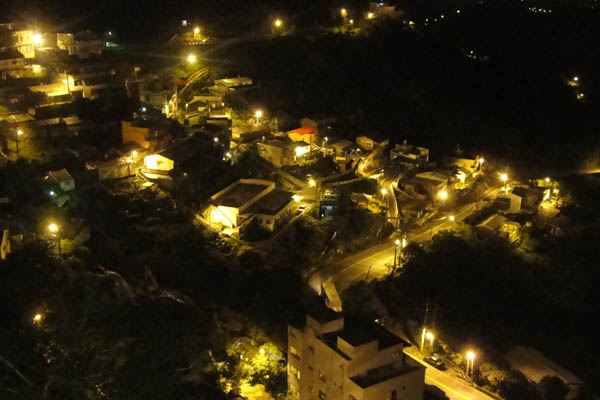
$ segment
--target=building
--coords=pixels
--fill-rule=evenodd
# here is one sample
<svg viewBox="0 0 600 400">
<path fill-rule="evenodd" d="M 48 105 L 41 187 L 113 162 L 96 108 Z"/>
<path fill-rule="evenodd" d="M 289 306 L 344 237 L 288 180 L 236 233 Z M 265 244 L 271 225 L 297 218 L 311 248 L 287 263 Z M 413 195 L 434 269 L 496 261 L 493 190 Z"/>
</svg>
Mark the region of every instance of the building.
<svg viewBox="0 0 600 400">
<path fill-rule="evenodd" d="M 344 139 L 333 143 L 330 145 L 334 148 L 335 156 L 338 157 L 347 157 L 352 155 L 358 152 L 357 146 L 352 142 L 348 140 Z"/>
<path fill-rule="evenodd" d="M 391 5 L 384 2 L 369 2 L 369 11 L 374 14 L 378 18 L 398 18 L 404 15 L 404 11 L 397 9 L 396 6 Z"/>
<path fill-rule="evenodd" d="M 174 160 L 162 154 L 152 154 L 144 157 L 144 167 L 151 170 L 158 171 L 163 171 L 167 172 L 173 169 L 175 164 Z"/>
<path fill-rule="evenodd" d="M 476 226 L 481 233 L 488 234 L 494 234 L 504 238 L 512 242 L 519 238 L 519 231 L 521 227 L 517 222 L 508 220 L 508 218 L 498 214 L 494 214 Z"/>
<path fill-rule="evenodd" d="M 71 191 L 75 189 L 75 182 L 72 176 L 67 170 L 63 168 L 63 169 L 53 171 L 49 171 L 46 177 L 47 181 L 52 184 L 58 186 L 62 191 L 66 192 Z"/>
<path fill-rule="evenodd" d="M 162 82 L 156 79 L 143 86 L 140 89 L 140 102 L 162 112 L 163 114 L 168 115 L 174 110 L 174 106 L 171 102 L 176 91 L 176 86 L 170 83 Z"/>
<path fill-rule="evenodd" d="M 429 161 L 429 150 L 426 148 L 412 145 L 408 145 L 406 141 L 402 145 L 396 144 L 394 148 L 390 150 L 390 160 L 394 163 L 401 164 L 407 166 L 418 166 L 427 164 Z"/>
<path fill-rule="evenodd" d="M 170 133 L 169 128 L 166 124 L 156 123 L 149 121 L 122 121 L 122 143 L 127 144 L 132 142 L 137 144 L 141 147 L 150 151 L 156 151 L 165 147 L 171 141 L 172 137 Z"/>
<path fill-rule="evenodd" d="M 369 136 L 360 136 L 356 138 L 356 142 L 358 146 L 360 146 L 363 150 L 367 151 L 371 151 L 378 147 L 384 147 L 388 145 L 389 141 L 388 139 L 382 138 L 377 135 L 373 135 Z"/>
<path fill-rule="evenodd" d="M 293 203 L 293 194 L 275 189 L 275 183 L 271 181 L 255 179 L 241 179 L 210 197 L 210 205 L 206 212 L 208 222 L 212 225 L 228 228 L 227 233 L 239 233 L 240 228 L 255 219 L 264 229 L 272 231 L 282 222 L 290 216 Z"/>
<path fill-rule="evenodd" d="M 248 77 L 236 77 L 232 78 L 226 78 L 215 80 L 215 85 L 224 87 L 229 88 L 233 88 L 245 86 L 250 86 L 253 84 L 253 80 Z"/>
<path fill-rule="evenodd" d="M 522 198 L 514 193 L 499 193 L 494 200 L 493 206 L 495 210 L 504 214 L 516 214 L 521 212 L 521 208 Z"/>
<path fill-rule="evenodd" d="M 81 59 L 88 58 L 92 55 L 102 55 L 102 41 L 97 37 L 88 31 L 84 31 L 75 34 L 71 33 L 56 33 L 57 46 L 58 48 L 66 51 L 71 56 L 76 56 Z"/>
<path fill-rule="evenodd" d="M 35 58 L 35 48 L 43 45 L 43 36 L 34 32 L 29 29 L 24 29 L 20 27 L 15 23 L 6 23 L 4 24 L 0 24 L 0 48 L 14 48 L 26 58 Z"/>
<path fill-rule="evenodd" d="M 25 57 L 18 50 L 14 49 L 7 49 L 5 50 L 0 50 L 0 71 L 10 71 L 17 70 L 25 68 Z"/>
<path fill-rule="evenodd" d="M 423 400 L 425 367 L 408 363 L 403 349 L 410 345 L 375 323 L 364 323 L 350 319 L 346 319 L 340 314 L 328 310 L 324 315 L 318 316 L 308 315 L 303 327 L 288 326 L 288 393 L 291 398 L 301 400 L 315 399 L 324 400 L 379 400 L 383 399 L 402 400 Z"/>
<path fill-rule="evenodd" d="M 310 155 L 310 145 L 309 145 L 302 141 L 296 142 L 292 142 L 285 140 L 275 139 L 265 142 L 257 143 L 258 154 L 264 159 L 268 161 L 277 168 L 280 168 L 287 165 L 295 165 L 304 160 Z"/>
<path fill-rule="evenodd" d="M 310 126 L 305 126 L 286 132 L 286 133 L 290 140 L 297 142 L 298 141 L 303 141 L 309 144 L 317 143 L 318 137 L 318 132 L 316 127 Z"/>
</svg>

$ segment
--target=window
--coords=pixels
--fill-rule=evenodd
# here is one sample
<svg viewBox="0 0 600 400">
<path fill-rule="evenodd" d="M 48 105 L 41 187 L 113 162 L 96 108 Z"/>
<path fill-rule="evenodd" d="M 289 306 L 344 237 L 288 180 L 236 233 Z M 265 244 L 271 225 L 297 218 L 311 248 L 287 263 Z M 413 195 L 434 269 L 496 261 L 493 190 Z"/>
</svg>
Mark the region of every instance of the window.
<svg viewBox="0 0 600 400">
<path fill-rule="evenodd" d="M 326 375 L 325 370 L 324 372 L 321 368 L 319 371 L 319 378 L 324 382 L 326 382 L 326 377 L 327 379 Z"/>
<path fill-rule="evenodd" d="M 319 394 L 318 396 L 320 400 L 325 400 L 326 398 L 326 393 L 324 391 L 320 390 L 319 389 Z"/>
<path fill-rule="evenodd" d="M 391 393 L 390 399 L 393 400 L 397 400 L 397 391 L 395 390 L 394 389 Z"/>
</svg>

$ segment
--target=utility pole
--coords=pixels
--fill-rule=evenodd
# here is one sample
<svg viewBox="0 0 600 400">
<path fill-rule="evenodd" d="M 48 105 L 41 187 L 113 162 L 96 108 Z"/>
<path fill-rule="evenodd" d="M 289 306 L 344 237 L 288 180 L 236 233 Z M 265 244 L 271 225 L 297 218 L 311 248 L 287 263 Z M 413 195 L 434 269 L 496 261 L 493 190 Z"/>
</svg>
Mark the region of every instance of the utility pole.
<svg viewBox="0 0 600 400">
<path fill-rule="evenodd" d="M 373 265 L 369 265 L 369 267 L 368 271 L 366 275 L 365 282 L 368 283 L 368 279 L 372 266 Z"/>
</svg>

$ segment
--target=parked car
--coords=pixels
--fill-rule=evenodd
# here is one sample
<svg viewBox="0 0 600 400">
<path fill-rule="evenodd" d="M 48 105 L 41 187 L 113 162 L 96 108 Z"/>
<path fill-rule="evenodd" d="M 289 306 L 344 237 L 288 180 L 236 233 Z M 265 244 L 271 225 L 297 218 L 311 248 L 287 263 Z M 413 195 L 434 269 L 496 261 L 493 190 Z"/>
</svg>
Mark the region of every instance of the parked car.
<svg viewBox="0 0 600 400">
<path fill-rule="evenodd" d="M 436 355 L 431 355 L 433 356 L 425 357 L 423 360 L 427 363 L 440 370 L 446 370 L 446 367 L 443 361 L 440 357 Z"/>
</svg>

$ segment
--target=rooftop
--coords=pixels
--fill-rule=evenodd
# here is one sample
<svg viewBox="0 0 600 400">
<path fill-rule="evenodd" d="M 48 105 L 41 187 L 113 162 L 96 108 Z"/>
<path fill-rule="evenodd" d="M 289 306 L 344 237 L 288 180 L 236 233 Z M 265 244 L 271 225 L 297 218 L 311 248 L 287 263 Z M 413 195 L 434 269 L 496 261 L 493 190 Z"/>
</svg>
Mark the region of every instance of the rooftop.
<svg viewBox="0 0 600 400">
<path fill-rule="evenodd" d="M 304 126 L 306 127 L 302 127 L 286 132 L 289 134 L 305 135 L 316 134 L 317 130 L 317 128 L 310 126 Z"/>
<path fill-rule="evenodd" d="M 275 215 L 288 204 L 292 201 L 293 194 L 292 193 L 277 189 L 275 189 L 266 195 L 253 205 L 249 211 L 251 213 L 265 215 Z"/>
<path fill-rule="evenodd" d="M 387 348 L 396 345 L 404 343 L 405 347 L 410 345 L 400 338 L 382 327 L 372 322 L 368 322 L 358 321 L 347 317 L 344 322 L 344 329 L 336 333 L 338 336 L 353 346 L 358 346 L 377 340 L 379 350 Z"/>
<path fill-rule="evenodd" d="M 352 377 L 350 379 L 362 388 L 365 388 L 407 373 L 424 368 L 423 366 L 398 363 L 390 363 L 374 369 L 368 370 L 366 374 Z"/>
<path fill-rule="evenodd" d="M 269 184 L 247 183 L 239 181 L 228 187 L 223 193 L 217 195 L 213 200 L 216 205 L 230 207 L 240 208 L 256 196 L 268 188 Z"/>
</svg>

